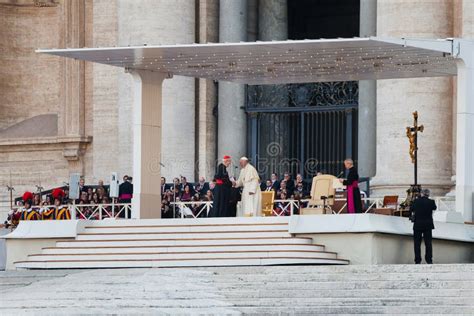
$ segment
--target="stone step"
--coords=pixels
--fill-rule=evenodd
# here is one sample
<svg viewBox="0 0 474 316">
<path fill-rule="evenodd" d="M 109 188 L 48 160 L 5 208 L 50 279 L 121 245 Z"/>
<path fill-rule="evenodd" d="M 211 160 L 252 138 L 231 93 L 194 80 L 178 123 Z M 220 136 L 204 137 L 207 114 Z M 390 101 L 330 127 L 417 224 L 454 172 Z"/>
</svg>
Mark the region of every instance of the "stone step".
<svg viewBox="0 0 474 316">
<path fill-rule="evenodd" d="M 305 282 L 350 281 L 364 281 L 368 282 L 373 281 L 403 281 L 405 280 L 430 281 L 431 279 L 451 281 L 456 280 L 474 280 L 474 273 L 452 272 L 437 273 L 433 272 L 423 273 L 407 273 L 393 272 L 382 274 L 372 273 L 366 274 L 368 273 L 320 273 L 316 274 L 302 273 L 298 273 L 276 274 L 271 276 L 272 282 Z M 238 274 L 225 275 L 217 274 L 214 283 L 221 284 L 233 283 L 237 276 L 241 282 L 254 282 L 256 283 L 268 280 L 268 275 L 262 275 L 250 273 L 248 274 Z"/>
<path fill-rule="evenodd" d="M 461 272 L 474 273 L 474 264 L 434 264 L 430 265 L 424 264 L 420 265 L 410 264 L 386 264 L 382 265 L 361 265 L 339 266 L 324 266 L 318 267 L 318 274 L 331 273 L 362 274 L 369 274 L 382 275 L 388 273 L 417 273 L 426 274 L 431 272 L 436 273 L 446 273 Z M 256 268 L 249 267 L 245 269 L 245 275 L 270 275 L 273 277 L 276 275 L 287 275 L 288 271 L 282 270 L 278 267 L 266 267 L 265 271 L 255 267 Z M 225 275 L 229 276 L 243 273 L 240 268 L 226 267 L 219 270 L 219 275 Z M 291 275 L 313 273 L 315 268 L 311 266 L 302 266 L 297 269 L 291 271 Z"/>
<path fill-rule="evenodd" d="M 469 297 L 469 293 L 466 288 L 448 289 L 430 288 L 402 289 L 385 288 L 382 292 L 381 289 L 357 289 L 353 290 L 341 289 L 337 287 L 330 289 L 320 289 L 316 287 L 311 290 L 302 291 L 299 289 L 285 289 L 285 294 L 289 297 L 301 299 L 302 298 L 328 298 L 339 299 L 360 298 L 364 299 L 369 298 L 381 298 L 422 297 L 432 297 L 441 298 L 454 297 L 458 298 L 465 297 Z M 230 299 L 276 298 L 281 297 L 281 289 L 276 288 L 262 289 L 249 289 L 245 286 L 238 288 L 221 288 L 219 285 L 219 293 Z"/>
<path fill-rule="evenodd" d="M 235 309 L 218 306 L 202 307 L 197 307 L 191 303 L 190 304 L 182 303 L 177 307 L 171 307 L 165 308 L 145 305 L 141 306 L 132 306 L 134 307 L 122 306 L 118 307 L 114 306 L 110 308 L 105 307 L 89 306 L 86 308 L 83 306 L 52 306 L 51 309 L 55 315 L 105 315 L 109 314 L 118 315 L 198 315 L 220 315 L 239 316 L 243 314 Z M 4 315 L 17 315 L 19 309 L 24 313 L 35 315 L 45 315 L 45 308 L 18 307 L 1 309 Z M 111 309 L 115 311 L 111 314 Z"/>
<path fill-rule="evenodd" d="M 266 306 L 274 308 L 279 307 L 288 307 L 293 305 L 300 306 L 313 307 L 333 306 L 336 302 L 339 307 L 348 306 L 355 307 L 359 306 L 376 307 L 378 306 L 383 307 L 388 305 L 392 307 L 415 306 L 435 306 L 443 303 L 443 297 L 411 297 L 407 296 L 397 297 L 388 297 L 376 298 L 372 297 L 360 298 L 321 298 L 313 297 L 309 298 L 305 297 L 292 297 L 282 296 L 280 292 L 280 295 L 274 297 L 264 298 L 259 297 L 238 299 L 230 298 L 229 301 L 235 306 Z M 472 297 L 466 296 L 461 297 L 450 297 L 448 305 L 453 306 L 470 305 L 474 308 L 472 301 Z"/>
<path fill-rule="evenodd" d="M 76 240 L 122 240 L 145 239 L 204 239 L 213 238 L 217 239 L 234 238 L 245 238 L 249 239 L 253 238 L 272 237 L 291 237 L 287 230 L 271 230 L 269 231 L 261 231 L 239 232 L 230 231 L 220 232 L 162 232 L 128 233 L 109 234 L 81 233 L 77 235 Z"/>
<path fill-rule="evenodd" d="M 84 233 L 89 234 L 118 234 L 137 233 L 141 234 L 158 233 L 170 233 L 213 232 L 241 232 L 264 231 L 288 231 L 288 223 L 267 223 L 265 224 L 239 224 L 231 225 L 233 224 L 211 225 L 166 225 L 144 226 L 104 226 L 94 227 L 86 226 Z"/>
<path fill-rule="evenodd" d="M 157 247 L 162 246 L 166 247 L 181 246 L 197 246 L 220 245 L 245 245 L 252 244 L 256 245 L 267 244 L 279 244 L 283 243 L 288 244 L 312 244 L 312 239 L 299 237 L 298 238 L 284 237 L 267 237 L 245 238 L 222 238 L 215 237 L 211 238 L 201 238 L 163 239 L 142 239 L 140 238 L 132 240 L 70 240 L 58 241 L 56 244 L 57 247 L 135 247 Z"/>
<path fill-rule="evenodd" d="M 324 246 L 308 244 L 294 244 L 288 243 L 286 244 L 245 244 L 241 245 L 237 244 L 223 245 L 216 245 L 210 244 L 206 246 L 201 246 L 197 245 L 193 246 L 186 245 L 180 246 L 174 246 L 162 247 L 158 246 L 142 247 L 138 246 L 130 247 L 85 247 L 81 248 L 75 247 L 55 247 L 43 248 L 41 254 L 68 254 L 72 253 L 77 254 L 84 254 L 93 253 L 97 254 L 112 253 L 159 253 L 182 252 L 204 252 L 227 251 L 309 251 L 324 251 Z"/>
<path fill-rule="evenodd" d="M 447 289 L 474 288 L 474 281 L 470 280 L 466 281 L 460 280 L 412 280 L 396 281 L 374 280 L 368 281 L 364 280 L 336 281 L 328 281 L 324 282 L 318 281 L 300 281 L 296 282 L 286 281 L 274 281 L 270 278 L 268 283 L 259 281 L 251 283 L 252 282 L 244 282 L 238 287 L 245 287 L 249 289 L 259 289 L 263 291 L 267 291 L 273 289 L 278 289 L 283 291 L 302 290 L 314 290 L 312 289 L 326 290 L 336 289 L 351 290 L 391 289 L 421 289 L 425 288 L 432 289 Z M 219 285 L 219 289 L 233 289 L 230 282 L 227 286 L 223 284 Z"/>
<path fill-rule="evenodd" d="M 28 256 L 28 260 L 36 261 L 75 260 L 73 261 L 88 260 L 95 260 L 99 261 L 104 260 L 148 260 L 177 259 L 205 259 L 212 258 L 216 259 L 243 258 L 261 258 L 284 257 L 316 258 L 333 259 L 337 259 L 337 254 L 328 252 L 291 250 L 257 251 L 243 250 L 245 251 L 237 251 L 233 252 L 229 251 L 186 252 L 145 253 L 108 253 L 86 254 L 58 254 L 54 255 L 48 254 L 37 254 Z"/>
<path fill-rule="evenodd" d="M 235 226 L 242 225 L 261 225 L 289 223 L 289 217 L 277 217 L 273 216 L 271 217 L 243 217 L 221 218 L 215 218 L 171 219 L 121 219 L 119 220 L 107 219 L 100 221 L 89 221 L 86 225 L 86 227 L 91 227 L 95 228 L 100 227 L 128 227 L 171 226 L 199 226 L 208 225 L 206 226 L 229 225 Z"/>
<path fill-rule="evenodd" d="M 275 257 L 271 258 L 231 258 L 225 259 L 221 258 L 193 259 L 168 260 L 164 259 L 154 260 L 114 260 L 108 261 L 104 260 L 96 261 L 91 260 L 89 261 L 58 261 L 23 261 L 15 263 L 17 268 L 36 269 L 70 269 L 93 268 L 135 268 L 168 267 L 188 267 L 221 266 L 247 266 L 270 265 L 305 265 L 336 264 L 348 264 L 348 261 L 340 259 L 323 259 L 293 257 Z"/>
<path fill-rule="evenodd" d="M 452 306 L 448 304 L 444 305 L 430 306 L 411 305 L 399 306 L 340 306 L 336 303 L 331 306 L 296 306 L 296 304 L 286 307 L 277 308 L 273 306 L 234 306 L 233 308 L 245 315 L 296 315 L 301 316 L 306 315 L 310 316 L 315 315 L 350 315 L 354 314 L 369 315 L 380 315 L 384 314 L 395 315 L 401 315 L 405 314 L 412 315 L 472 315 L 472 306 Z M 212 308 L 208 309 L 211 313 Z"/>
</svg>

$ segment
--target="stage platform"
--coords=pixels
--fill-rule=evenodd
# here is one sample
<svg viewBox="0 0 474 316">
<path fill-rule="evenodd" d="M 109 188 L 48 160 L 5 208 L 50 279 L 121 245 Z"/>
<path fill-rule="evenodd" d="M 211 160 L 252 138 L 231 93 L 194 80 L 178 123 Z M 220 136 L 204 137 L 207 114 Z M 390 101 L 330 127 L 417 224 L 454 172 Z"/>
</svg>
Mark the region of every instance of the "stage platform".
<svg viewBox="0 0 474 316">
<path fill-rule="evenodd" d="M 364 264 L 413 263 L 413 248 L 411 236 L 411 223 L 405 218 L 371 214 L 345 214 L 341 215 L 322 215 L 279 217 L 239 218 L 161 219 L 87 221 L 82 220 L 60 221 L 23 221 L 13 233 L 4 236 L 6 243 L 6 269 L 128 268 L 149 267 L 245 266 L 277 265 Z M 436 222 L 434 233 L 434 263 L 460 263 L 473 262 L 474 226 L 465 224 Z"/>
</svg>

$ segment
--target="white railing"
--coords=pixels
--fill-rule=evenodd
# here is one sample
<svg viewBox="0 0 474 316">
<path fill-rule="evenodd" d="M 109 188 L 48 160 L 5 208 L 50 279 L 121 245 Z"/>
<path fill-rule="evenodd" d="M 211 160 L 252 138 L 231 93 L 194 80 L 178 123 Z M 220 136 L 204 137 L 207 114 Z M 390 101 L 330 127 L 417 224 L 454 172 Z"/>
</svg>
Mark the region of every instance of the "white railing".
<svg viewBox="0 0 474 316">
<path fill-rule="evenodd" d="M 110 203 L 108 204 L 74 204 L 62 205 L 58 207 L 60 209 L 67 208 L 69 212 L 72 220 L 73 219 L 96 220 L 100 220 L 108 218 L 130 218 L 131 214 L 131 203 Z M 34 206 L 31 208 L 41 213 L 45 210 L 53 209 L 57 207 L 53 205 L 47 205 L 43 206 Z M 20 206 L 16 206 L 12 208 L 15 211 L 23 208 Z"/>
<path fill-rule="evenodd" d="M 212 207 L 213 201 L 201 202 L 171 202 L 171 209 L 175 204 L 177 213 L 177 217 L 186 218 L 196 218 L 201 216 L 205 210 L 206 217 Z M 291 216 L 295 214 L 295 211 L 307 205 L 310 200 L 308 199 L 294 200 L 290 199 L 282 200 L 274 200 L 274 207 L 272 213 L 273 216 Z M 361 198 L 363 205 L 364 213 L 368 213 L 374 209 L 383 207 L 383 197 L 366 197 Z M 433 198 L 435 201 L 439 211 L 455 211 L 455 198 L 443 196 Z M 333 214 L 341 214 L 347 206 L 346 199 L 342 198 L 336 198 L 335 202 L 343 202 L 343 204 L 336 208 L 333 207 Z M 197 212 L 193 211 L 196 205 L 205 205 Z M 398 198 L 398 205 L 404 201 L 404 198 Z"/>
<path fill-rule="evenodd" d="M 68 206 L 71 214 L 71 219 L 101 220 L 107 218 L 123 218 L 127 219 L 131 217 L 131 203 L 111 203 L 109 204 L 72 204 Z"/>
<path fill-rule="evenodd" d="M 190 218 L 207 217 L 212 208 L 213 202 L 211 201 L 191 201 L 187 202 L 170 202 L 170 211 L 174 212 L 174 217 L 186 218 Z"/>
<path fill-rule="evenodd" d="M 72 204 L 60 206 L 60 208 L 66 207 L 69 211 L 72 219 L 99 220 L 110 218 L 130 218 L 131 214 L 131 203 L 110 203 L 108 204 Z M 194 201 L 184 202 L 170 202 L 170 210 L 174 213 L 173 217 L 184 218 L 190 218 L 207 217 L 212 208 L 213 201 Z M 310 200 L 308 199 L 294 200 L 290 199 L 282 200 L 274 200 L 274 207 L 272 213 L 273 216 L 293 216 L 301 207 L 305 207 Z M 443 196 L 434 198 L 439 211 L 455 211 L 455 198 Z M 366 197 L 361 199 L 364 206 L 364 212 L 367 213 L 374 209 L 383 207 L 383 197 Z M 343 202 L 342 206 L 333 209 L 333 214 L 341 214 L 346 206 L 345 199 L 334 199 L 338 202 Z M 37 207 L 32 208 L 38 210 L 54 208 L 56 206 L 45 206 Z M 21 206 L 14 206 L 13 210 L 21 209 Z M 399 205 L 405 199 L 399 198 Z"/>
</svg>

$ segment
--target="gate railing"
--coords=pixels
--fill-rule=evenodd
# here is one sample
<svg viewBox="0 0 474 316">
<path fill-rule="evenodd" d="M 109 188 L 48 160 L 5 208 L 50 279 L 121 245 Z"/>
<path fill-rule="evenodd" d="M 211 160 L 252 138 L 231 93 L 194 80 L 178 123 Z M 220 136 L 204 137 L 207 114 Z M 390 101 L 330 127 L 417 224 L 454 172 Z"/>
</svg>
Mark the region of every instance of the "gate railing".
<svg viewBox="0 0 474 316">
<path fill-rule="evenodd" d="M 58 208 L 62 208 L 66 207 L 69 211 L 72 219 L 99 220 L 110 218 L 124 218 L 126 219 L 131 218 L 131 203 L 110 203 L 108 204 L 75 204 L 63 205 Z M 213 201 L 197 201 L 181 202 L 171 202 L 170 205 L 175 217 L 182 218 L 190 218 L 207 217 L 212 209 Z M 273 216 L 291 216 L 297 214 L 301 208 L 306 206 L 310 200 L 306 199 L 297 200 L 291 199 L 282 200 L 278 199 L 274 201 L 274 207 L 272 213 Z M 433 197 L 437 206 L 437 211 L 447 211 L 451 212 L 455 211 L 455 197 L 442 196 L 440 197 Z M 361 199 L 364 206 L 364 212 L 367 213 L 374 209 L 383 207 L 383 197 L 365 197 Z M 334 199 L 338 202 L 344 202 L 335 209 L 333 206 L 333 214 L 341 214 L 346 206 L 345 199 Z M 54 208 L 55 206 L 33 206 L 32 208 L 38 211 Z M 21 206 L 14 206 L 13 211 L 21 209 Z M 400 198 L 399 203 L 403 202 L 404 199 Z"/>
<path fill-rule="evenodd" d="M 74 204 L 62 205 L 58 206 L 59 209 L 67 208 L 69 212 L 72 220 L 73 219 L 96 220 L 100 220 L 108 218 L 127 218 L 127 219 L 131 217 L 131 203 L 110 203 L 108 204 Z M 45 210 L 53 209 L 57 206 L 51 205 L 46 205 L 44 206 L 33 206 L 32 209 L 37 211 L 41 213 Z M 22 209 L 21 205 L 13 207 L 13 211 L 16 211 Z"/>
<path fill-rule="evenodd" d="M 195 218 L 208 215 L 214 202 L 210 201 L 205 202 L 173 202 L 169 203 L 176 206 L 176 217 L 185 218 Z M 273 216 L 291 216 L 296 214 L 301 208 L 306 206 L 311 199 L 304 199 L 298 200 L 290 199 L 282 200 L 278 199 L 274 201 L 274 207 L 272 213 Z M 455 198 L 443 196 L 434 198 L 438 211 L 455 211 Z M 361 199 L 364 206 L 364 213 L 369 213 L 375 209 L 383 207 L 383 197 L 365 197 Z M 342 198 L 336 198 L 335 202 L 344 202 L 335 209 L 333 205 L 333 214 L 341 214 L 347 206 L 346 199 Z M 196 206 L 202 205 L 204 207 L 198 208 L 198 211 L 194 211 Z M 404 198 L 399 198 L 398 203 L 399 204 L 404 201 Z"/>
</svg>

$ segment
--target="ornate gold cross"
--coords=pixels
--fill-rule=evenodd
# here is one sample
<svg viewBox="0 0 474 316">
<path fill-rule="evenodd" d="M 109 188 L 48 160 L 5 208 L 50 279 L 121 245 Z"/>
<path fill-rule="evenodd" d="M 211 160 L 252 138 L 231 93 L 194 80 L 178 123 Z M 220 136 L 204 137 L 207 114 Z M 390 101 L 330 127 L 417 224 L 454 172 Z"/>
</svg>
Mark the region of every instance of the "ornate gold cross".
<svg viewBox="0 0 474 316">
<path fill-rule="evenodd" d="M 418 162 L 417 155 L 418 149 L 417 145 L 418 141 L 417 142 L 418 136 L 418 132 L 423 132 L 424 128 L 424 126 L 422 125 L 418 125 L 418 112 L 416 111 L 414 112 L 413 113 L 414 123 L 412 127 L 407 127 L 406 130 L 406 134 L 409 140 L 410 145 L 409 152 L 412 162 L 414 165 L 414 186 L 417 186 L 418 182 Z"/>
<path fill-rule="evenodd" d="M 412 163 L 416 163 L 416 153 L 418 149 L 417 146 L 417 137 L 418 132 L 423 132 L 424 130 L 424 126 L 422 125 L 418 125 L 418 112 L 416 111 L 414 112 L 413 113 L 414 123 L 412 127 L 406 127 L 406 134 L 409 140 L 410 145 L 409 152 L 412 162 Z"/>
</svg>

